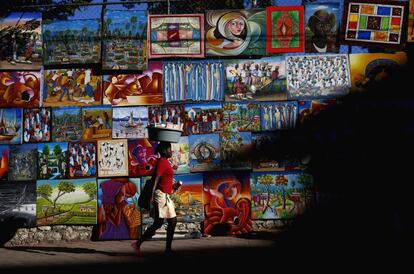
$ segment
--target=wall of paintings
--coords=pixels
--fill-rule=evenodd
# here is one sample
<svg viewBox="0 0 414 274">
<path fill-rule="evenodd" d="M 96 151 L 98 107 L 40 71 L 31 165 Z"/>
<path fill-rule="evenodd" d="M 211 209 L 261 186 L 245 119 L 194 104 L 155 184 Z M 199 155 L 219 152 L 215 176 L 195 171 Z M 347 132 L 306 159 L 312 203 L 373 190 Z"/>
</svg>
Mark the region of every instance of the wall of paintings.
<svg viewBox="0 0 414 274">
<path fill-rule="evenodd" d="M 390 77 L 396 68 L 407 63 L 406 43 L 413 40 L 413 0 L 408 2 L 369 0 L 343 0 L 330 3 L 314 1 L 287 6 L 271 6 L 248 10 L 208 10 L 203 14 L 151 14 L 146 10 L 104 10 L 101 19 L 57 20 L 42 20 L 42 14 L 31 12 L 9 12 L 0 23 L 0 215 L 25 218 L 24 227 L 65 224 L 97 225 L 99 240 L 132 239 L 140 238 L 142 225 L 151 222 L 148 213 L 138 207 L 137 200 L 145 182 L 154 172 L 158 157 L 155 152 L 157 142 L 148 139 L 147 125 L 180 129 L 184 132 L 178 143 L 173 144 L 173 156 L 170 161 L 175 173 L 175 179 L 183 181 L 183 186 L 173 196 L 179 221 L 203 223 L 204 233 L 215 235 L 248 233 L 252 231 L 252 221 L 290 219 L 306 211 L 315 201 L 313 177 L 306 170 L 309 158 L 299 157 L 282 145 L 294 129 L 322 111 L 339 104 L 343 95 L 363 92 L 382 79 Z M 385 49 L 388 53 L 350 53 L 351 45 Z"/>
</svg>

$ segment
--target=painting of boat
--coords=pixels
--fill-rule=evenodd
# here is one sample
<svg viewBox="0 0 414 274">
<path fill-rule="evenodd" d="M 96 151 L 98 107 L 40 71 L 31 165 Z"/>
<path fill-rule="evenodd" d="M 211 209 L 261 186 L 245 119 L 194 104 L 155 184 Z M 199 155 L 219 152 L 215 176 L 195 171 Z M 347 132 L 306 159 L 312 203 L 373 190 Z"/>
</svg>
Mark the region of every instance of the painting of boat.
<svg viewBox="0 0 414 274">
<path fill-rule="evenodd" d="M 0 144 L 21 144 L 21 125 L 22 121 L 21 119 L 22 115 L 21 113 L 21 109 L 14 108 L 12 109 L 0 109 Z"/>
</svg>

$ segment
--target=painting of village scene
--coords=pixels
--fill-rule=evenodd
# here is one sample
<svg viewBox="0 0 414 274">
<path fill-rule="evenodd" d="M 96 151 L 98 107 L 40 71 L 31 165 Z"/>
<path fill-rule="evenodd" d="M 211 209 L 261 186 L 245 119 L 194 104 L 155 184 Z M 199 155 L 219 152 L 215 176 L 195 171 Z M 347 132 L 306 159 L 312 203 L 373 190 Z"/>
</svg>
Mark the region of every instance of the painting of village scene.
<svg viewBox="0 0 414 274">
<path fill-rule="evenodd" d="M 40 106 L 40 84 L 41 80 L 40 71 L 4 71 L 0 73 L 0 107 L 18 107 L 31 108 Z"/>
<path fill-rule="evenodd" d="M 161 62 L 150 62 L 147 70 L 140 74 L 122 74 L 104 75 L 104 95 L 103 104 L 111 104 L 114 106 L 149 105 L 159 105 L 163 103 L 162 83 L 163 79 L 162 72 L 162 66 Z"/>
<path fill-rule="evenodd" d="M 256 172 L 251 174 L 251 181 L 250 185 L 252 201 L 252 219 L 287 219 L 292 218 L 305 212 L 306 207 L 307 196 L 311 193 L 310 189 L 312 188 L 313 180 L 311 175 L 304 173 L 269 172 Z"/>
<path fill-rule="evenodd" d="M 65 142 L 56 143 L 46 143 L 38 144 L 38 179 L 62 179 L 67 178 L 67 174 L 68 146 L 69 145 Z"/>
<path fill-rule="evenodd" d="M 188 135 L 199 134 L 205 134 L 218 132 L 222 132 L 222 122 L 223 116 L 222 111 L 222 107 L 221 103 L 202 103 L 198 104 L 185 104 L 185 115 L 187 131 Z"/>
<path fill-rule="evenodd" d="M 146 176 L 151 175 L 154 173 L 156 165 L 158 160 L 156 152 L 157 141 L 149 141 L 148 139 L 144 138 L 145 139 L 128 140 L 128 152 L 129 172 L 129 176 L 133 177 L 142 176 Z"/>
<path fill-rule="evenodd" d="M 126 139 L 121 139 L 119 140 L 109 140 L 97 141 L 98 157 L 97 163 L 98 169 L 98 177 L 123 176 L 128 176 L 128 165 L 127 158 L 128 148 L 128 144 Z"/>
<path fill-rule="evenodd" d="M 170 163 L 173 168 L 174 172 L 174 174 L 177 174 L 190 173 L 189 160 L 189 141 L 187 136 L 181 136 L 178 142 L 179 143 L 171 143 L 172 153 L 172 157 L 168 159 Z"/>
<path fill-rule="evenodd" d="M 226 79 L 225 100 L 228 101 L 253 100 L 258 101 L 281 101 L 287 99 L 286 72 L 285 65 L 285 60 L 283 56 L 276 56 L 259 59 L 237 60 L 225 60 L 226 72 Z"/>
<path fill-rule="evenodd" d="M 244 234 L 252 231 L 252 222 L 250 216 L 251 211 L 250 200 L 250 176 L 249 172 L 213 172 L 204 174 L 203 196 L 204 210 L 204 233 L 208 235 L 219 236 Z"/>
<path fill-rule="evenodd" d="M 37 144 L 24 144 L 22 145 L 13 145 L 9 146 L 9 181 L 18 181 L 37 180 Z"/>
<path fill-rule="evenodd" d="M 138 206 L 138 198 L 140 194 L 140 178 L 112 178 L 110 179 L 98 179 L 98 198 L 97 202 L 98 206 L 97 227 L 99 240 L 118 240 L 137 239 L 141 233 L 141 212 Z M 112 212 L 117 212 L 120 214 L 114 215 Z"/>
<path fill-rule="evenodd" d="M 175 104 L 159 106 L 152 106 L 148 107 L 148 116 L 149 124 L 153 126 L 162 127 L 172 128 L 181 130 L 185 131 L 181 134 L 186 136 L 185 117 L 184 104 L 179 105 Z"/>
<path fill-rule="evenodd" d="M 112 108 L 109 106 L 95 106 L 91 107 L 82 107 L 82 126 L 83 130 L 82 135 L 82 140 L 110 139 L 112 138 Z"/>
<path fill-rule="evenodd" d="M 22 109 L 18 108 L 6 108 L 4 109 L 0 109 L 0 144 L 20 144 L 22 141 Z"/>
<path fill-rule="evenodd" d="M 54 225 L 66 225 L 70 224 L 77 225 L 92 225 L 96 224 L 97 212 L 97 193 L 96 178 L 91 178 L 89 179 L 65 180 L 37 180 L 37 187 L 36 213 L 37 221 L 37 226 Z"/>
<path fill-rule="evenodd" d="M 81 107 L 57 107 L 52 109 L 52 140 L 56 142 L 73 141 L 78 141 L 81 139 L 82 131 L 82 116 Z"/>
<path fill-rule="evenodd" d="M 101 88 L 102 76 L 94 76 L 91 69 L 54 69 L 52 70 L 45 70 L 43 97 L 43 106 L 50 106 L 54 107 L 59 106 L 69 106 L 67 105 L 75 106 L 100 105 L 101 103 L 102 92 Z"/>
<path fill-rule="evenodd" d="M 44 65 L 61 64 L 88 63 L 97 63 L 100 61 L 101 47 L 101 30 L 100 19 L 82 19 L 80 20 L 58 20 L 52 21 L 48 20 L 44 20 L 43 27 L 44 55 Z"/>
<path fill-rule="evenodd" d="M 229 132 L 260 131 L 260 108 L 258 104 L 252 103 L 223 103 L 223 131 Z"/>
<path fill-rule="evenodd" d="M 19 221 L 19 227 L 34 227 L 36 224 L 36 181 L 27 181 L 25 182 L 2 182 L 0 185 L 0 219 L 5 220 L 12 220 Z"/>
<path fill-rule="evenodd" d="M 76 178 L 95 177 L 97 176 L 96 157 L 96 142 L 68 142 L 69 164 L 69 171 L 68 178 Z"/>
<path fill-rule="evenodd" d="M 198 174 L 178 175 L 173 177 L 177 182 L 180 181 L 183 183 L 182 185 L 171 197 L 174 203 L 178 221 L 181 222 L 200 222 L 204 220 L 203 205 L 202 197 L 203 183 L 203 174 L 200 173 Z"/>
<path fill-rule="evenodd" d="M 41 68 L 43 55 L 42 44 L 41 26 L 42 18 L 41 13 L 35 12 L 13 12 L 4 18 L 0 18 L 0 69 L 12 69 L 35 70 Z"/>
<path fill-rule="evenodd" d="M 189 136 L 190 156 L 190 172 L 199 172 L 206 171 L 219 170 L 221 161 L 220 158 L 220 134 L 205 134 L 203 135 L 193 135 Z"/>
<path fill-rule="evenodd" d="M 224 132 L 220 134 L 221 140 L 220 144 L 221 146 L 221 165 L 222 169 L 251 169 L 252 146 L 251 141 L 251 132 Z"/>
<path fill-rule="evenodd" d="M 51 108 L 35 108 L 31 109 L 23 109 L 23 140 L 25 143 L 30 142 L 47 142 L 51 141 L 51 122 L 52 124 L 51 115 Z"/>
<path fill-rule="evenodd" d="M 124 70 L 145 70 L 147 67 L 147 18 L 146 11 L 132 10 L 105 10 L 103 22 L 104 26 L 103 55 L 103 60 L 102 65 L 103 69 Z"/>
<path fill-rule="evenodd" d="M 275 102 L 271 103 L 261 104 L 261 120 L 260 118 L 261 124 L 261 130 L 282 130 L 295 128 L 297 123 L 298 111 L 298 106 L 296 101 L 289 101 L 285 102 Z"/>
<path fill-rule="evenodd" d="M 0 181 L 6 180 L 6 181 L 8 180 L 9 170 L 9 147 L 5 145 L 0 145 Z"/>
<path fill-rule="evenodd" d="M 147 138 L 148 136 L 147 130 L 148 118 L 148 111 L 146 107 L 120 107 L 118 108 L 113 108 L 113 112 L 112 121 L 113 124 L 112 135 L 113 138 Z"/>
</svg>

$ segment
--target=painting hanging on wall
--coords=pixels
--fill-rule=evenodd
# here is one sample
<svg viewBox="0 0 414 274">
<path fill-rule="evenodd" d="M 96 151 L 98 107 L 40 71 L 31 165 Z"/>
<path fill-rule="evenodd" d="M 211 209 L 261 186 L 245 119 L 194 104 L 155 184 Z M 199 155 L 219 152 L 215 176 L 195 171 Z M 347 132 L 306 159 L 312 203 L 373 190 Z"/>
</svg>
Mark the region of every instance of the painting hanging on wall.
<svg viewBox="0 0 414 274">
<path fill-rule="evenodd" d="M 118 108 L 113 108 L 113 112 L 112 121 L 113 125 L 112 134 L 112 138 L 147 138 L 148 136 L 147 128 L 148 122 L 148 111 L 146 107 L 120 107 Z"/>
<path fill-rule="evenodd" d="M 344 5 L 344 11 L 342 21 L 341 37 L 344 44 L 365 46 L 369 47 L 376 46 L 392 48 L 402 48 L 407 40 L 407 23 L 408 3 L 400 1 L 360 0 L 345 0 Z"/>
<path fill-rule="evenodd" d="M 66 142 L 62 142 L 58 143 L 57 142 L 53 143 L 46 143 L 38 144 L 37 148 L 38 152 L 38 174 L 37 179 L 63 179 L 67 178 L 67 171 L 68 149 L 68 145 Z"/>
<path fill-rule="evenodd" d="M 222 169 L 251 169 L 252 165 L 251 161 L 252 153 L 251 132 L 224 132 L 220 134 L 221 140 L 220 144 L 221 148 L 221 165 Z"/>
<path fill-rule="evenodd" d="M 128 148 L 128 144 L 126 139 L 121 139 L 117 140 L 107 140 L 97 141 L 97 146 L 98 154 L 97 152 L 98 161 L 97 159 L 98 173 L 98 177 L 109 177 L 124 176 L 128 176 L 128 164 L 127 160 Z"/>
<path fill-rule="evenodd" d="M 237 235 L 252 232 L 252 222 L 250 218 L 251 209 L 250 202 L 250 177 L 249 172 L 219 172 L 217 173 L 204 173 L 203 199 L 205 216 L 204 223 L 204 233 L 212 236 Z"/>
<path fill-rule="evenodd" d="M 2 182 L 0 185 L 0 219 L 5 220 L 15 220 L 20 222 L 19 225 L 20 228 L 25 228 L 34 227 L 36 224 L 36 181 L 27 181 L 25 182 Z"/>
<path fill-rule="evenodd" d="M 62 106 L 76 106 L 101 105 L 102 91 L 101 85 L 102 81 L 102 77 L 93 75 L 92 69 L 54 69 L 52 70 L 45 70 L 43 96 L 42 106 L 49 106 L 53 107 Z"/>
<path fill-rule="evenodd" d="M 160 127 L 165 127 L 183 130 L 182 135 L 187 135 L 186 131 L 185 122 L 185 118 L 184 105 L 172 104 L 173 105 L 153 106 L 148 107 L 148 120 L 150 125 Z"/>
<path fill-rule="evenodd" d="M 22 145 L 13 145 L 9 146 L 9 181 L 16 181 L 37 180 L 37 144 L 24 144 Z"/>
<path fill-rule="evenodd" d="M 44 61 L 44 65 L 87 63 L 100 63 L 101 47 L 101 26 L 100 19 L 80 19 L 78 20 L 43 20 Z"/>
<path fill-rule="evenodd" d="M 96 156 L 96 142 L 68 142 L 69 166 L 69 172 L 68 177 L 72 178 L 97 177 Z"/>
<path fill-rule="evenodd" d="M 316 99 L 312 100 L 299 100 L 298 103 L 298 109 L 299 115 L 298 119 L 300 124 L 302 124 L 309 120 L 310 120 L 314 117 L 316 117 L 322 112 L 338 104 L 338 100 L 336 99 Z"/>
<path fill-rule="evenodd" d="M 22 143 L 22 108 L 5 108 L 0 110 L 0 144 L 18 144 Z"/>
<path fill-rule="evenodd" d="M 305 51 L 309 53 L 324 53 L 328 52 L 339 53 L 339 44 L 338 40 L 340 20 L 340 11 L 339 2 L 333 3 L 306 3 L 305 8 Z"/>
<path fill-rule="evenodd" d="M 222 132 L 222 120 L 223 116 L 222 111 L 222 103 L 201 103 L 199 104 L 185 104 L 185 115 L 187 130 L 188 135 L 199 134 L 205 134 L 218 132 Z"/>
<path fill-rule="evenodd" d="M 109 139 L 112 137 L 112 110 L 111 106 L 95 106 L 91 107 L 82 107 L 82 125 L 83 129 L 82 138 L 84 140 Z"/>
<path fill-rule="evenodd" d="M 250 186 L 251 190 L 252 208 L 252 219 L 288 219 L 304 213 L 306 206 L 306 199 L 305 195 L 307 189 L 312 188 L 313 180 L 311 175 L 300 172 L 255 172 L 251 174 L 251 181 Z"/>
<path fill-rule="evenodd" d="M 171 197 L 174 203 L 177 216 L 177 220 L 180 222 L 202 222 L 204 219 L 202 194 L 203 186 L 203 174 L 199 173 L 197 174 L 180 175 L 174 176 L 174 179 L 183 183 L 182 185 Z"/>
<path fill-rule="evenodd" d="M 260 131 L 260 108 L 258 104 L 252 103 L 223 103 L 223 131 L 228 132 L 233 132 L 256 131 Z"/>
<path fill-rule="evenodd" d="M 269 38 L 266 41 L 266 49 L 267 53 L 294 52 L 304 52 L 304 6 L 283 6 L 279 7 L 273 6 L 266 8 L 266 22 L 267 20 L 266 29 Z"/>
<path fill-rule="evenodd" d="M 266 11 L 263 9 L 257 9 L 255 10 L 208 10 L 206 13 L 206 56 L 221 56 L 266 55 Z"/>
<path fill-rule="evenodd" d="M 111 104 L 114 106 L 148 105 L 159 105 L 163 104 L 162 73 L 162 62 L 149 62 L 148 69 L 141 74 L 124 74 L 104 75 L 103 79 L 104 81 L 103 87 L 104 93 L 103 104 Z"/>
<path fill-rule="evenodd" d="M 173 15 L 169 14 L 167 15 L 148 15 L 148 37 L 149 42 L 148 58 L 179 57 L 204 58 L 204 14 L 179 14 Z"/>
<path fill-rule="evenodd" d="M 6 145 L 0 145 L 0 181 L 6 180 L 6 181 L 8 180 L 9 172 L 9 147 Z"/>
<path fill-rule="evenodd" d="M 78 141 L 81 139 L 82 129 L 82 116 L 81 107 L 57 107 L 52 109 L 52 140 L 56 142 L 73 141 Z"/>
<path fill-rule="evenodd" d="M 174 172 L 174 174 L 179 174 L 190 173 L 189 160 L 189 141 L 187 136 L 183 136 L 179 139 L 178 143 L 171 143 L 172 152 L 172 156 L 173 157 L 169 158 L 170 163 L 173 168 Z"/>
<path fill-rule="evenodd" d="M 26 143 L 31 142 L 35 143 L 42 142 L 47 142 L 51 141 L 51 126 L 52 122 L 51 117 L 51 108 L 38 108 L 26 109 L 26 107 L 23 111 L 23 141 Z"/>
<path fill-rule="evenodd" d="M 36 220 L 37 226 L 54 225 L 95 225 L 97 222 L 97 193 L 96 178 L 90 178 L 86 179 L 66 180 L 37 180 Z"/>
<path fill-rule="evenodd" d="M 140 10 L 113 10 L 105 9 L 103 21 L 104 32 L 103 45 L 103 52 L 102 69 L 121 70 L 145 70 L 147 67 L 147 18 L 146 11 Z"/>
<path fill-rule="evenodd" d="M 226 79 L 225 100 L 228 101 L 253 100 L 258 101 L 278 101 L 287 99 L 286 78 L 285 61 L 285 57 L 281 56 L 276 56 L 257 59 L 233 60 L 225 60 L 226 72 Z"/>
<path fill-rule="evenodd" d="M 139 139 L 135 140 L 128 140 L 128 152 L 129 172 L 129 176 L 133 177 L 142 176 L 147 176 L 152 175 L 155 170 L 156 164 L 158 159 L 157 158 L 156 150 L 157 142 L 155 141 L 150 141 L 147 139 Z"/>
<path fill-rule="evenodd" d="M 40 106 L 40 86 L 41 78 L 40 71 L 4 71 L 0 73 L 0 107 L 23 107 L 27 108 L 38 107 Z"/>
<path fill-rule="evenodd" d="M 190 157 L 190 172 L 198 172 L 216 170 L 220 170 L 220 138 L 219 134 L 207 134 L 203 135 L 189 135 Z"/>
<path fill-rule="evenodd" d="M 0 18 L 0 37 L 2 38 L 0 44 L 0 69 L 33 70 L 41 69 L 43 56 L 41 28 L 42 18 L 41 13 L 35 12 L 13 12 L 4 18 Z"/>
<path fill-rule="evenodd" d="M 409 3 L 409 11 L 408 28 L 408 34 L 407 41 L 410 42 L 414 42 L 414 0 L 410 0 Z"/>
<path fill-rule="evenodd" d="M 98 240 L 119 240 L 138 239 L 141 233 L 141 213 L 138 204 L 138 198 L 140 194 L 140 178 L 117 178 L 115 179 L 98 179 L 98 197 L 97 201 L 98 207 L 98 214 L 97 218 L 98 230 Z M 114 212 L 118 212 L 118 214 L 114 214 Z"/>
<path fill-rule="evenodd" d="M 345 54 L 326 54 L 322 55 L 314 55 L 292 56 L 286 57 L 288 95 L 290 99 L 299 99 L 325 97 L 336 97 L 348 94 L 351 86 L 349 69 L 348 56 Z"/>
<path fill-rule="evenodd" d="M 395 53 L 372 53 L 350 54 L 349 58 L 352 88 L 350 92 L 363 92 L 369 90 L 375 90 L 375 87 L 380 87 L 383 82 L 389 79 L 393 79 L 398 73 L 402 66 L 406 65 L 408 61 L 406 52 L 397 52 Z"/>
<path fill-rule="evenodd" d="M 261 117 L 260 121 L 262 130 L 279 130 L 295 128 L 297 123 L 298 111 L 298 106 L 296 101 L 286 101 L 288 102 L 283 102 L 263 103 L 260 105 L 261 109 Z"/>
</svg>

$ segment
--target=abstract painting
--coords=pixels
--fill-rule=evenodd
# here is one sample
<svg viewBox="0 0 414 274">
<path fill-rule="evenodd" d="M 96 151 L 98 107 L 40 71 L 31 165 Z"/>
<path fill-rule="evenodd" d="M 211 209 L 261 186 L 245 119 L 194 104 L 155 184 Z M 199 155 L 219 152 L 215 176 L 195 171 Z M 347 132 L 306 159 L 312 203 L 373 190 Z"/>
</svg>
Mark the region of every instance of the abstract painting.
<svg viewBox="0 0 414 274">
<path fill-rule="evenodd" d="M 220 170 L 220 138 L 219 134 L 207 134 L 203 135 L 189 135 L 190 157 L 190 172 L 198 172 L 216 170 Z"/>
<path fill-rule="evenodd" d="M 174 176 L 174 179 L 183 183 L 182 185 L 171 197 L 174 203 L 178 221 L 181 222 L 202 222 L 204 219 L 203 206 L 203 202 L 202 198 L 203 194 L 203 174 L 199 173 L 197 174 L 180 175 Z"/>
<path fill-rule="evenodd" d="M 224 132 L 220 134 L 221 140 L 220 144 L 221 148 L 221 165 L 222 169 L 251 169 L 252 167 L 251 156 L 252 158 L 252 145 L 251 132 Z"/>
<path fill-rule="evenodd" d="M 171 143 L 172 152 L 172 156 L 173 157 L 169 158 L 170 163 L 173 168 L 174 172 L 174 174 L 179 174 L 190 173 L 189 160 L 189 141 L 187 136 L 183 136 L 179 139 L 178 143 Z"/>
<path fill-rule="evenodd" d="M 41 13 L 35 12 L 13 12 L 4 18 L 0 18 L 0 69 L 23 70 L 40 70 L 42 65 L 43 52 L 42 47 L 42 42 L 41 27 L 42 17 Z"/>
<path fill-rule="evenodd" d="M 215 236 L 236 235 L 248 233 L 252 231 L 252 222 L 250 216 L 251 211 L 250 198 L 250 177 L 249 172 L 218 172 L 214 173 L 204 173 L 203 198 L 205 219 L 204 220 L 204 233 Z"/>
<path fill-rule="evenodd" d="M 266 11 L 262 9 L 248 10 L 212 10 L 206 11 L 206 56 L 230 56 L 253 55 L 266 55 Z"/>
<path fill-rule="evenodd" d="M 98 240 L 119 240 L 138 239 L 141 233 L 141 212 L 138 206 L 138 198 L 140 194 L 140 178 L 112 178 L 110 179 L 98 179 L 98 200 L 97 198 L 98 210 L 97 222 L 98 226 Z"/>
<path fill-rule="evenodd" d="M 311 100 L 299 100 L 298 103 L 298 109 L 299 115 L 298 120 L 299 118 L 299 123 L 302 124 L 309 120 L 310 120 L 314 117 L 317 117 L 320 113 L 329 108 L 338 104 L 338 100 L 334 99 L 315 99 Z"/>
<path fill-rule="evenodd" d="M 67 171 L 68 163 L 67 165 L 68 155 L 68 144 L 65 142 L 59 142 L 61 143 L 54 142 L 56 143 L 46 143 L 38 144 L 37 148 L 38 150 L 38 179 L 63 179 L 67 178 Z"/>
<path fill-rule="evenodd" d="M 97 141 L 97 146 L 98 154 L 97 152 L 98 161 L 97 159 L 98 167 L 98 177 L 109 177 L 124 176 L 128 176 L 128 164 L 127 160 L 128 148 L 128 143 L 126 139 L 120 139 L 118 140 L 107 140 Z"/>
<path fill-rule="evenodd" d="M 260 116 L 261 128 L 263 131 L 268 130 L 276 130 L 291 129 L 296 127 L 298 114 L 298 106 L 296 101 L 288 101 L 286 102 L 281 102 L 265 103 L 261 104 L 261 112 Z"/>
<path fill-rule="evenodd" d="M 52 140 L 56 142 L 71 141 L 78 141 L 81 139 L 82 131 L 82 116 L 81 107 L 57 107 L 52 109 Z"/>
<path fill-rule="evenodd" d="M 111 106 L 95 106 L 91 107 L 82 107 L 82 125 L 83 129 L 82 138 L 84 140 L 109 139 L 112 137 L 112 110 Z"/>
<path fill-rule="evenodd" d="M 37 226 L 54 225 L 95 225 L 97 222 L 97 193 L 96 178 L 88 178 L 90 179 L 62 180 L 37 180 L 37 187 L 36 214 L 37 220 Z"/>
<path fill-rule="evenodd" d="M 181 57 L 204 58 L 204 14 L 187 14 L 169 15 L 148 15 L 148 44 L 149 42 L 148 58 Z"/>
<path fill-rule="evenodd" d="M 113 112 L 112 121 L 113 125 L 112 134 L 112 138 L 147 138 L 148 136 L 147 128 L 148 122 L 148 111 L 146 107 L 119 107 L 113 108 Z"/>
<path fill-rule="evenodd" d="M 26 109 L 26 107 L 23 111 L 23 140 L 25 143 L 32 142 L 36 143 L 39 142 L 47 142 L 51 141 L 51 126 L 52 122 L 51 117 L 51 108 L 38 108 Z"/>
<path fill-rule="evenodd" d="M 42 106 L 49 106 L 53 107 L 60 106 L 76 106 L 99 105 L 101 104 L 102 93 L 102 89 L 101 85 L 102 81 L 102 77 L 93 75 L 92 69 L 54 69 L 52 70 L 45 70 L 43 96 Z"/>
<path fill-rule="evenodd" d="M 0 145 L 0 181 L 6 180 L 6 181 L 8 180 L 9 172 L 9 147 L 5 145 Z"/>
<path fill-rule="evenodd" d="M 304 52 L 304 6 L 284 6 L 278 7 L 272 6 L 266 8 L 266 29 L 268 37 L 266 40 L 266 49 L 267 53 L 294 52 Z"/>
<path fill-rule="evenodd" d="M 185 123 L 185 118 L 184 105 L 174 105 L 152 106 L 148 107 L 148 116 L 149 124 L 153 126 L 158 126 L 179 129 L 184 131 L 183 134 L 186 135 L 185 130 L 186 130 Z"/>
<path fill-rule="evenodd" d="M 233 132 L 256 131 L 260 131 L 260 108 L 259 104 L 251 103 L 223 103 L 223 131 L 228 132 Z"/>
<path fill-rule="evenodd" d="M 103 87 L 104 93 L 103 104 L 111 104 L 115 106 L 150 105 L 159 105 L 163 104 L 163 92 L 162 84 L 163 80 L 162 73 L 162 62 L 149 62 L 147 70 L 140 74 L 125 74 L 103 75 L 104 82 Z"/>
<path fill-rule="evenodd" d="M 95 142 L 68 142 L 69 160 L 69 171 L 68 178 L 76 178 L 95 177 L 97 176 L 96 155 L 97 151 Z"/>
<path fill-rule="evenodd" d="M 0 144 L 20 144 L 22 141 L 22 108 L 5 108 L 0 110 Z"/>
<path fill-rule="evenodd" d="M 188 135 L 199 134 L 205 134 L 218 132 L 222 132 L 222 120 L 223 116 L 222 111 L 222 103 L 201 103 L 199 104 L 185 104 L 185 115 L 187 130 Z"/>
<path fill-rule="evenodd" d="M 9 181 L 16 181 L 37 180 L 37 144 L 24 144 L 22 145 L 9 145 Z"/>
<path fill-rule="evenodd" d="M 27 108 L 38 107 L 40 106 L 40 86 L 41 78 L 40 71 L 4 71 L 0 73 L 0 107 L 23 107 Z"/>
<path fill-rule="evenodd" d="M 157 155 L 155 151 L 156 150 L 157 142 L 155 141 L 150 141 L 147 139 L 138 139 L 136 140 L 128 140 L 128 154 L 129 170 L 129 174 L 131 177 L 144 176 L 148 176 L 153 174 L 158 160 Z"/>
</svg>

